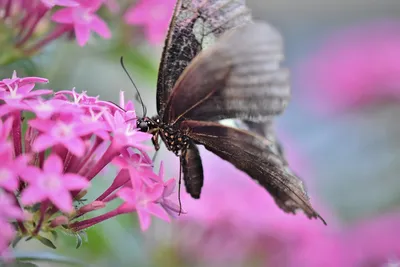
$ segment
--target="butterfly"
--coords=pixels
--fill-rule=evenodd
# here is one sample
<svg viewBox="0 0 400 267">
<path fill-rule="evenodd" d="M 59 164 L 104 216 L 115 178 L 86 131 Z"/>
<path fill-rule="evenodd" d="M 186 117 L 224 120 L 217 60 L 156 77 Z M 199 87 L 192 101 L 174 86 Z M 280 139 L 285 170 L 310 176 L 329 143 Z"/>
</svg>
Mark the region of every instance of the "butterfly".
<svg viewBox="0 0 400 267">
<path fill-rule="evenodd" d="M 137 126 L 141 131 L 151 133 L 155 150 L 160 149 L 160 138 L 168 149 L 180 158 L 180 169 L 187 192 L 195 199 L 200 198 L 204 178 L 201 157 L 197 145 L 202 145 L 207 149 L 249 175 L 270 193 L 279 207 L 286 212 L 293 213 L 300 208 L 310 218 L 319 218 L 326 224 L 322 217 L 313 209 L 301 180 L 289 171 L 287 164 L 274 138 L 266 138 L 254 132 L 226 126 L 218 122 L 223 119 L 239 119 L 256 123 L 272 122 L 273 118 L 283 112 L 290 98 L 290 91 L 288 71 L 279 66 L 283 56 L 281 35 L 267 23 L 252 21 L 251 13 L 242 0 L 177 0 L 162 54 L 157 83 L 157 115 L 153 117 L 144 116 L 137 120 Z"/>
</svg>

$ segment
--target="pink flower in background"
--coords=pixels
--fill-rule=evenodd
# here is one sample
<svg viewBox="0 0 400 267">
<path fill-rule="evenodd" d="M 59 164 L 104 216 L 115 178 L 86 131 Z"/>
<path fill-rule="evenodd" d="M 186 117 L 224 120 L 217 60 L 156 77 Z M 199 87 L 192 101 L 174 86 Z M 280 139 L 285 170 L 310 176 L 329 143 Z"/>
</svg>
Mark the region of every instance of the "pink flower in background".
<svg viewBox="0 0 400 267">
<path fill-rule="evenodd" d="M 397 229 L 400 222 L 400 210 L 395 213 L 389 214 L 379 217 L 358 222 L 350 226 L 343 227 L 334 233 L 323 233 L 323 235 L 316 237 L 311 237 L 300 247 L 292 254 L 292 266 L 298 266 L 317 267 L 321 266 L 334 267 L 338 266 L 343 267 L 387 267 L 392 260 L 400 259 L 400 249 L 399 240 L 400 236 Z"/>
<path fill-rule="evenodd" d="M 40 51 L 46 46 L 58 39 L 65 34 L 76 38 L 80 46 L 85 45 L 88 41 L 92 30 L 104 38 L 111 38 L 111 33 L 106 23 L 96 13 L 103 4 L 107 4 L 114 12 L 118 7 L 114 1 L 94 0 L 9 0 L 7 1 L 0 1 L 0 9 L 3 11 L 0 15 L 0 21 L 2 21 L 2 34 L 9 37 L 3 45 L 6 53 L 11 55 L 2 57 L 0 64 L 7 64 L 15 60 L 22 58 L 30 57 Z"/>
<path fill-rule="evenodd" d="M 57 5 L 58 6 L 70 7 L 75 6 L 79 6 L 79 5 L 76 1 L 70 0 L 40 0 L 43 4 L 49 8 L 51 8 Z"/>
<path fill-rule="evenodd" d="M 157 0 L 139 0 L 139 2 L 130 7 L 124 16 L 125 22 L 129 24 L 138 25 L 143 26 L 147 38 L 151 44 L 159 44 L 164 40 L 173 11 L 176 1 L 174 0 L 165 0 L 161 1 Z"/>
<path fill-rule="evenodd" d="M 104 3 L 109 10 L 114 14 L 118 13 L 120 9 L 120 6 L 117 0 L 104 0 Z"/>
<path fill-rule="evenodd" d="M 307 102 L 307 106 L 315 107 L 322 112 L 336 112 L 369 102 L 379 97 L 400 98 L 400 35 L 399 31 L 400 21 L 396 20 L 390 20 L 366 24 L 348 29 L 333 35 L 323 42 L 319 49 L 298 66 L 298 74 L 299 83 L 304 91 L 301 95 Z"/>
<path fill-rule="evenodd" d="M 325 227 L 320 221 L 311 221 L 302 214 L 296 216 L 285 213 L 279 209 L 272 198 L 265 190 L 245 174 L 239 171 L 229 163 L 220 159 L 206 150 L 201 150 L 203 161 L 205 182 L 200 200 L 194 200 L 185 194 L 182 198 L 183 207 L 187 211 L 186 215 L 181 217 L 177 235 L 181 237 L 179 249 L 185 257 L 204 258 L 218 261 L 231 262 L 245 261 L 255 257 L 276 267 L 282 266 L 289 261 L 290 253 L 311 237 L 320 237 L 324 231 L 335 229 L 334 219 L 328 219 L 329 228 Z M 327 212 L 323 212 L 325 218 L 330 216 Z"/>
<path fill-rule="evenodd" d="M 391 213 L 385 214 L 373 219 L 365 219 L 343 231 L 343 239 L 346 249 L 352 252 L 351 255 L 354 261 L 354 266 L 381 266 L 386 267 L 391 260 L 400 260 L 400 243 L 399 245 L 400 234 L 398 230 L 400 223 L 400 210 Z"/>
<path fill-rule="evenodd" d="M 170 220 L 172 201 L 169 206 L 164 205 L 166 187 L 162 175 L 154 173 L 152 161 L 142 149 L 147 147 L 142 143 L 151 138 L 150 134 L 137 131 L 132 102 L 125 103 L 121 93 L 120 105 L 129 109 L 125 110 L 107 101 L 102 101 L 97 97 L 88 96 L 85 92 L 80 94 L 75 91 L 60 91 L 55 95 L 52 90 L 34 90 L 35 82 L 47 82 L 47 79 L 35 77 L 19 78 L 15 73 L 11 79 L 0 80 L 0 96 L 4 101 L 0 105 L 0 109 L 3 116 L 0 122 L 0 223 L 2 231 L 0 235 L 0 260 L 9 255 L 7 249 L 16 235 L 19 240 L 33 237 L 45 240 L 51 231 L 58 230 L 70 233 L 77 233 L 120 214 L 136 212 L 139 216 L 142 229 L 146 230 L 150 225 L 150 214 L 155 215 L 166 221 Z M 110 186 L 96 200 L 88 201 L 84 197 L 95 179 L 102 170 L 111 165 L 120 167 Z M 87 214 L 95 210 L 102 211 L 110 201 L 116 200 L 119 195 L 125 202 L 122 207 L 88 218 Z M 168 194 L 172 187 L 167 180 Z M 29 112 L 33 116 L 24 116 Z M 22 216 L 24 210 L 28 216 Z M 45 244 L 52 244 L 49 239 Z"/>
<path fill-rule="evenodd" d="M 80 5 L 76 6 L 68 7 L 57 11 L 53 14 L 52 19 L 54 21 L 63 24 L 69 24 L 73 25 L 75 34 L 79 45 L 84 46 L 88 41 L 92 30 L 104 38 L 111 38 L 111 33 L 106 23 L 97 15 L 95 13 L 100 7 L 102 4 L 102 0 L 95 0 L 87 1 L 79 0 Z"/>
<path fill-rule="evenodd" d="M 347 226 L 334 218 L 333 214 L 325 209 L 324 216 L 328 217 L 328 227 L 317 221 L 310 221 L 304 216 L 286 214 L 278 208 L 267 192 L 243 173 L 238 171 L 226 161 L 221 160 L 206 150 L 201 150 L 205 174 L 205 183 L 200 200 L 194 200 L 185 194 L 182 201 L 187 214 L 181 217 L 175 233 L 178 238 L 177 249 L 180 257 L 184 259 L 187 265 L 195 265 L 206 266 L 216 262 L 218 266 L 247 266 L 249 262 L 257 262 L 258 266 L 289 267 L 384 267 L 392 259 L 400 258 L 399 234 L 397 229 L 400 222 L 400 213 L 396 213 L 355 223 Z M 312 197 L 314 204 L 316 198 Z"/>
</svg>

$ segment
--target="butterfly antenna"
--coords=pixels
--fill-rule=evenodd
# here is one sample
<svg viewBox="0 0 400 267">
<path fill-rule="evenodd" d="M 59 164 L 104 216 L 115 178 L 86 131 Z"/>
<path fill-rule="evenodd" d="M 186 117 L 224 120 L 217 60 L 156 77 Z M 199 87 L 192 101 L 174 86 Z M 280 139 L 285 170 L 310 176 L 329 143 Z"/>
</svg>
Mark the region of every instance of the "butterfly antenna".
<svg viewBox="0 0 400 267">
<path fill-rule="evenodd" d="M 137 87 L 129 73 L 126 68 L 123 61 L 123 57 L 121 55 L 120 62 L 122 67 L 126 74 L 136 90 L 138 98 L 143 109 L 143 117 L 146 117 L 147 113 L 147 109 L 145 105 L 144 104 L 143 100 Z"/>
</svg>

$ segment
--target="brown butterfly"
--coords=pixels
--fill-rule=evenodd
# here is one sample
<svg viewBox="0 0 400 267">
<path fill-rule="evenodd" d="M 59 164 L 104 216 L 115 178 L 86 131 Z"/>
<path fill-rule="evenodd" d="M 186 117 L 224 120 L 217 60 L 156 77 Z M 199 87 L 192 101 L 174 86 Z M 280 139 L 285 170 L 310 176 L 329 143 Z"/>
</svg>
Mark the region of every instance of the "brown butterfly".
<svg viewBox="0 0 400 267">
<path fill-rule="evenodd" d="M 203 184 L 203 169 L 201 159 L 197 145 L 202 145 L 207 149 L 246 173 L 254 179 L 272 195 L 280 208 L 287 212 L 294 213 L 298 209 L 302 209 L 309 218 L 322 218 L 312 207 L 300 179 L 288 170 L 284 156 L 277 151 L 277 143 L 255 133 L 221 125 L 218 120 L 235 118 L 256 122 L 271 121 L 273 117 L 283 112 L 290 98 L 288 71 L 279 67 L 279 63 L 283 59 L 281 38 L 277 31 L 267 24 L 253 22 L 249 11 L 243 1 L 227 0 L 178 0 L 171 21 L 160 64 L 157 88 L 157 105 L 158 115 L 151 118 L 146 116 L 137 120 L 137 124 L 141 131 L 152 133 L 155 149 L 159 150 L 159 137 L 163 141 L 168 149 L 180 157 L 181 171 L 187 192 L 194 198 L 199 198 Z"/>
</svg>

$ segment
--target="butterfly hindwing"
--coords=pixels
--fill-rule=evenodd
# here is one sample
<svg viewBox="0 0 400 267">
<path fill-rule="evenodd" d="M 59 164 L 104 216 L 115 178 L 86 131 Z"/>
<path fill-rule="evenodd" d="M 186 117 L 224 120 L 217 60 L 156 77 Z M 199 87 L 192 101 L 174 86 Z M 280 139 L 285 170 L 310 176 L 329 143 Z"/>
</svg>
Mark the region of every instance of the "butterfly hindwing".
<svg viewBox="0 0 400 267">
<path fill-rule="evenodd" d="M 293 213 L 298 209 L 302 209 L 309 218 L 319 218 L 325 223 L 319 214 L 312 208 L 302 182 L 299 178 L 286 171 L 282 168 L 280 159 L 270 148 L 271 142 L 264 138 L 250 132 L 229 127 L 213 122 L 192 121 L 188 120 L 181 123 L 181 127 L 191 139 L 205 146 L 205 148 L 227 161 L 246 173 L 255 180 L 271 194 L 280 208 L 286 212 Z"/>
<path fill-rule="evenodd" d="M 209 45 L 215 42 L 218 37 L 227 31 L 241 25 L 248 23 L 251 19 L 251 15 L 249 10 L 245 5 L 245 0 L 178 0 L 176 4 L 174 14 L 171 21 L 167 37 L 165 43 L 160 64 L 157 85 L 157 107 L 158 113 L 161 117 L 171 92 L 176 82 L 184 70 L 198 53 Z"/>
<path fill-rule="evenodd" d="M 166 123 L 174 123 L 182 119 L 203 120 L 218 120 L 232 118 L 238 118 L 259 121 L 281 113 L 285 108 L 290 96 L 290 89 L 287 69 L 280 68 L 279 64 L 283 57 L 282 52 L 282 40 L 277 31 L 267 24 L 259 22 L 247 24 L 224 34 L 214 45 L 200 53 L 185 70 L 175 85 L 165 108 L 165 112 L 162 120 Z"/>
</svg>

